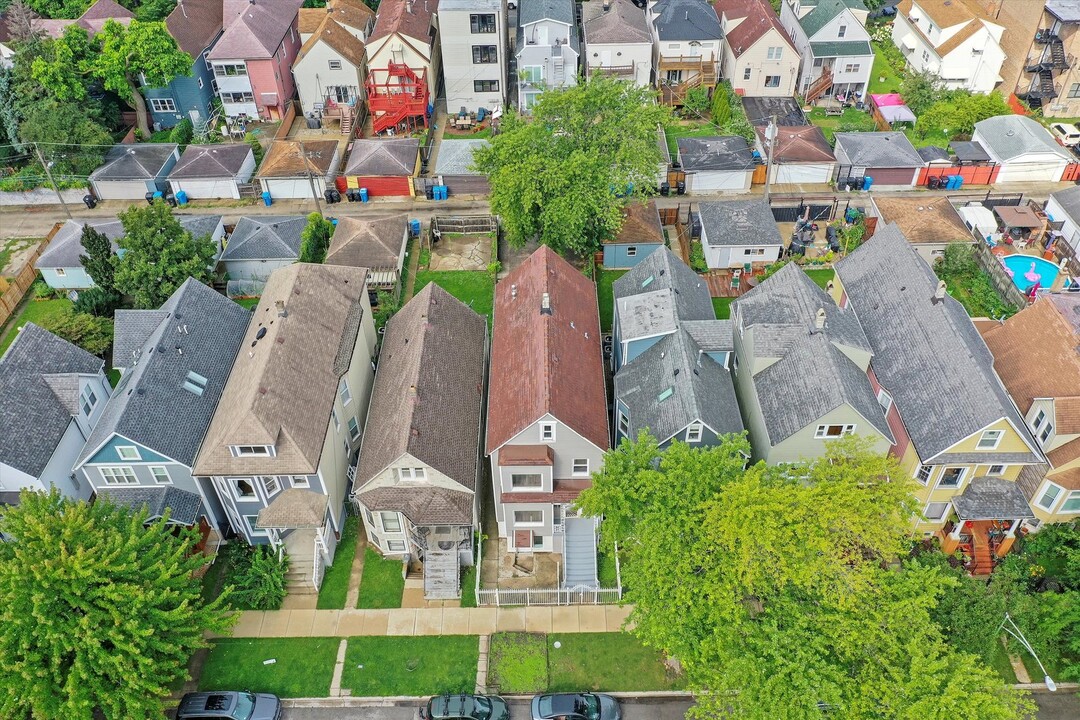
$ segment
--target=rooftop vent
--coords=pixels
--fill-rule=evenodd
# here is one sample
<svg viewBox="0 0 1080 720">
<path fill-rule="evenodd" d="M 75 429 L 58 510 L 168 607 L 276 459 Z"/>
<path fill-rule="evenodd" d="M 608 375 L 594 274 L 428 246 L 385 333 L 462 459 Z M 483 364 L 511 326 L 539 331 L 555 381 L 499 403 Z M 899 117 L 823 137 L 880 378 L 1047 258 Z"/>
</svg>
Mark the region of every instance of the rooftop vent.
<svg viewBox="0 0 1080 720">
<path fill-rule="evenodd" d="M 818 309 L 815 319 L 815 329 L 819 331 L 823 329 L 825 325 L 826 321 L 826 313 L 824 307 Z"/>
<path fill-rule="evenodd" d="M 277 315 L 282 318 L 287 317 L 287 312 L 285 306 L 284 300 L 278 300 L 274 302 L 277 311 Z"/>
<path fill-rule="evenodd" d="M 943 302 L 947 291 L 947 286 L 944 280 L 939 280 L 934 294 L 933 303 L 936 304 Z"/>
<path fill-rule="evenodd" d="M 544 292 L 542 296 L 540 313 L 543 315 L 551 315 L 552 313 L 549 293 Z"/>
</svg>

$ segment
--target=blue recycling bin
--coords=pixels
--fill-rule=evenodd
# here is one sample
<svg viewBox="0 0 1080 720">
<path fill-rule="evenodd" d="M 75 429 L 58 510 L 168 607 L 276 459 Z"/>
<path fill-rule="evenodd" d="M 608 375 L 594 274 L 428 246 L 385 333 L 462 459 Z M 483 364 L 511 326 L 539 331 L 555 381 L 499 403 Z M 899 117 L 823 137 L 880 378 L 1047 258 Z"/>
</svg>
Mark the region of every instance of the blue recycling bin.
<svg viewBox="0 0 1080 720">
<path fill-rule="evenodd" d="M 271 193 L 268 191 L 264 191 L 261 195 L 263 201 L 266 207 L 270 207 L 273 201 L 272 200 Z"/>
<path fill-rule="evenodd" d="M 954 189 L 959 189 L 963 186 L 964 180 L 962 175 L 955 175 L 956 180 Z"/>
<path fill-rule="evenodd" d="M 154 192 L 152 198 L 155 201 L 159 200 L 163 200 L 164 196 L 163 192 L 159 190 Z"/>
<path fill-rule="evenodd" d="M 421 223 L 419 219 L 410 219 L 409 224 L 410 230 L 410 234 L 414 237 L 419 237 L 421 230 Z"/>
<path fill-rule="evenodd" d="M 873 182 L 873 178 L 870 176 L 865 176 L 862 189 L 864 191 L 868 191 L 871 189 Z"/>
<path fill-rule="evenodd" d="M 956 176 L 950 175 L 945 177 L 944 189 L 949 190 L 955 189 L 955 184 Z"/>
<path fill-rule="evenodd" d="M 335 217 L 330 217 L 329 220 L 332 226 L 336 227 L 338 223 L 338 219 Z"/>
<path fill-rule="evenodd" d="M 188 202 L 188 197 L 185 191 L 181 190 L 176 193 L 175 198 L 179 205 L 184 207 Z"/>
<path fill-rule="evenodd" d="M 369 198 L 369 192 L 367 188 L 359 188 L 359 194 L 361 202 L 368 202 Z"/>
</svg>

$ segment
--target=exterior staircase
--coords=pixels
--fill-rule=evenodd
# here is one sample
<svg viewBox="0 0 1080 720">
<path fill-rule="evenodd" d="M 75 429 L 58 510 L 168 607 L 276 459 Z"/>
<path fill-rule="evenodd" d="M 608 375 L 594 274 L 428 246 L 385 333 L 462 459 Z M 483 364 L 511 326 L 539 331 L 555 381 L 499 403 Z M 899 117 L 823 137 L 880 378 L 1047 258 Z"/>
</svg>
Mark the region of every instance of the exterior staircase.
<svg viewBox="0 0 1080 720">
<path fill-rule="evenodd" d="M 449 550 L 443 550 L 436 547 L 427 549 L 424 558 L 424 594 L 426 600 L 448 600 L 460 598 L 460 567 L 458 553 L 456 547 Z"/>
<path fill-rule="evenodd" d="M 293 530 L 283 540 L 285 550 L 289 557 L 289 568 L 286 576 L 287 590 L 290 595 L 318 595 L 318 589 L 314 583 L 315 571 L 315 529 Z"/>
<path fill-rule="evenodd" d="M 385 70 L 370 70 L 367 87 L 368 110 L 372 113 L 373 133 L 377 134 L 395 126 L 409 118 L 418 117 L 424 119 L 425 125 L 429 101 L 429 95 L 425 70 L 418 73 L 408 66 L 400 63 L 390 63 Z M 378 81 L 385 75 L 385 82 Z"/>
<path fill-rule="evenodd" d="M 809 105 L 824 95 L 833 86 L 833 76 L 830 68 L 823 68 L 822 74 L 808 87 L 805 98 L 805 103 Z"/>
<path fill-rule="evenodd" d="M 989 543 L 988 537 L 984 534 L 977 532 L 972 532 L 972 548 L 973 556 L 968 568 L 971 574 L 977 576 L 985 576 L 991 574 L 994 567 L 993 558 Z"/>
<path fill-rule="evenodd" d="M 595 519 L 586 517 L 565 519 L 565 527 L 563 553 L 564 571 L 563 586 L 570 588 L 579 587 L 598 588 L 597 565 L 597 540 Z"/>
</svg>

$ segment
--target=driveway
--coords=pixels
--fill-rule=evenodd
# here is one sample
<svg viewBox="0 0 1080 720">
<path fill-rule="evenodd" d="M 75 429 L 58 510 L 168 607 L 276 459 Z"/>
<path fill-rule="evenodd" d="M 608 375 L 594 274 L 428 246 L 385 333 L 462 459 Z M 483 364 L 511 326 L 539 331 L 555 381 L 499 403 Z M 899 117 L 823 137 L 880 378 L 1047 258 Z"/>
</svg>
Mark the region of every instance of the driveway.
<svg viewBox="0 0 1080 720">
<path fill-rule="evenodd" d="M 413 706 L 397 707 L 333 708 L 292 708 L 285 711 L 283 720 L 417 720 L 417 708 Z M 663 699 L 654 701 L 623 702 L 624 720 L 682 720 L 692 703 L 688 700 L 680 699 Z M 527 702 L 511 702 L 511 720 L 530 720 L 529 706 Z"/>
</svg>

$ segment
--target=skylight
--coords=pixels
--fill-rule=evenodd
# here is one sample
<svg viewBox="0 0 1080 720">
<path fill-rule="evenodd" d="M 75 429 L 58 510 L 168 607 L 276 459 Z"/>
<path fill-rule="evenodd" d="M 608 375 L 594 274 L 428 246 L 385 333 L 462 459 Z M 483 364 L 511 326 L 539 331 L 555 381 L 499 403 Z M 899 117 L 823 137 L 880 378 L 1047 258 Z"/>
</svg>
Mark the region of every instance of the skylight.
<svg viewBox="0 0 1080 720">
<path fill-rule="evenodd" d="M 655 280 L 654 276 L 650 275 L 643 281 L 641 287 L 644 288 L 651 284 Z"/>
<path fill-rule="evenodd" d="M 197 396 L 202 396 L 208 381 L 207 378 L 193 371 L 189 371 L 184 382 L 181 386 L 186 390 Z"/>
<path fill-rule="evenodd" d="M 661 392 L 658 396 L 658 402 L 661 402 L 669 398 L 673 395 L 673 387 L 669 387 Z"/>
</svg>

